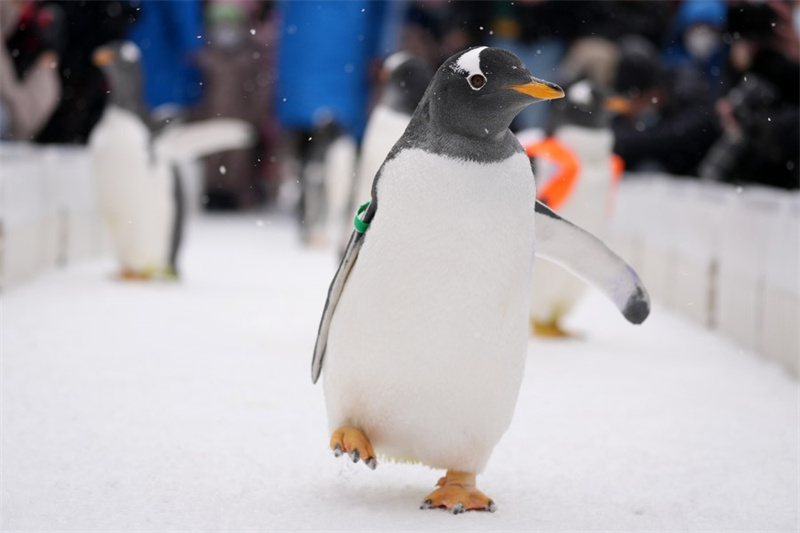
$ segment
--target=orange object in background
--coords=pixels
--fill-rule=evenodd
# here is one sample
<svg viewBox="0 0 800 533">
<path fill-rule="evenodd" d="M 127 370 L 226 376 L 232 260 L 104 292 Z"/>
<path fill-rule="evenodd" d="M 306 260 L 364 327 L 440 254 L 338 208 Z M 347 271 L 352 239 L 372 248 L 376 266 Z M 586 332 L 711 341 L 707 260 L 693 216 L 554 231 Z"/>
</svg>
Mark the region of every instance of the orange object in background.
<svg viewBox="0 0 800 533">
<path fill-rule="evenodd" d="M 558 166 L 558 172 L 537 194 L 537 199 L 557 211 L 564 202 L 570 195 L 577 181 L 580 170 L 580 164 L 574 153 L 554 138 L 548 137 L 542 141 L 525 146 L 528 157 L 539 157 L 550 160 Z"/>
<path fill-rule="evenodd" d="M 552 136 L 540 141 L 525 146 L 526 152 L 529 157 L 540 157 L 551 161 L 558 166 L 558 172 L 537 194 L 537 199 L 557 211 L 569 197 L 578 181 L 581 165 L 574 153 Z M 612 154 L 610 160 L 612 185 L 609 189 L 607 201 L 607 213 L 610 218 L 613 211 L 615 195 L 625 168 L 625 162 L 618 154 Z"/>
</svg>

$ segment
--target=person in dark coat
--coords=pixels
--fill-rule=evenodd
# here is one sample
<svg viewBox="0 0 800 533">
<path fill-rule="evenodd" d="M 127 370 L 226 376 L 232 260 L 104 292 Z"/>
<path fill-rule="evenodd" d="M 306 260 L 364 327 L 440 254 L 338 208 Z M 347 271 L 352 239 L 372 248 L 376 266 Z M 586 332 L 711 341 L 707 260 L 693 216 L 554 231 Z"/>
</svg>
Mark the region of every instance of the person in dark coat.
<svg viewBox="0 0 800 533">
<path fill-rule="evenodd" d="M 714 109 L 714 100 L 705 77 L 694 69 L 670 69 L 662 66 L 658 50 L 645 39 L 631 36 L 620 42 L 621 55 L 615 82 L 615 90 L 630 99 L 629 111 L 613 120 L 612 127 L 615 138 L 614 152 L 624 159 L 626 170 L 656 170 L 678 175 L 696 175 L 698 165 L 720 132 Z"/>
<path fill-rule="evenodd" d="M 85 143 L 95 124 L 100 120 L 106 103 L 107 91 L 105 79 L 101 71 L 92 61 L 92 54 L 96 48 L 109 42 L 122 39 L 136 20 L 138 11 L 134 3 L 126 0 L 100 0 L 89 2 L 76 2 L 72 0 L 47 0 L 42 4 L 56 6 L 64 13 L 65 31 L 60 40 L 63 47 L 59 52 L 59 74 L 61 85 L 61 98 L 53 114 L 34 140 L 43 143 Z"/>
<path fill-rule="evenodd" d="M 730 56 L 723 76 L 725 85 L 731 89 L 716 102 L 716 109 L 723 132 L 710 151 L 700 167 L 702 177 L 709 180 L 736 183 L 756 183 L 788 189 L 800 189 L 800 165 L 798 160 L 800 149 L 800 40 L 793 26 L 791 6 L 782 0 L 773 0 L 766 3 L 731 2 L 729 6 L 727 32 L 731 45 Z"/>
<path fill-rule="evenodd" d="M 268 62 L 269 49 L 257 42 L 251 32 L 255 25 L 250 19 L 254 15 L 244 4 L 228 2 L 213 2 L 206 7 L 207 28 L 209 44 L 199 52 L 197 59 L 203 73 L 205 90 L 197 114 L 203 118 L 227 117 L 240 119 L 252 125 L 255 131 L 259 131 L 269 112 L 273 81 L 273 73 Z M 204 186 L 207 209 L 214 210 L 236 209 L 253 207 L 259 204 L 263 195 L 261 175 L 262 166 L 257 158 L 258 148 L 247 148 L 212 155 L 205 158 Z"/>
</svg>

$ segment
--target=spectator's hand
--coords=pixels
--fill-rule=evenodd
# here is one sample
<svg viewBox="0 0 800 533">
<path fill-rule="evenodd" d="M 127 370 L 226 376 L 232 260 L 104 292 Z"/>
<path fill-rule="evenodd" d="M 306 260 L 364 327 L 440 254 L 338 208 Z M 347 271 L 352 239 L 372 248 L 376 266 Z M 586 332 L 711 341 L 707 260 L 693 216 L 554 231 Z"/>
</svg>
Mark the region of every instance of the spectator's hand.
<svg viewBox="0 0 800 533">
<path fill-rule="evenodd" d="M 726 98 L 721 98 L 717 100 L 715 107 L 720 118 L 720 122 L 727 136 L 732 139 L 741 139 L 742 135 L 741 127 L 734 114 L 734 108 L 730 101 Z"/>
<path fill-rule="evenodd" d="M 757 44 L 751 40 L 740 39 L 733 42 L 730 49 L 729 58 L 731 65 L 735 68 L 737 72 L 743 73 L 749 71 L 753 63 L 757 50 Z"/>
<path fill-rule="evenodd" d="M 58 65 L 59 57 L 55 52 L 51 51 L 43 51 L 40 55 L 36 62 L 38 68 L 42 68 L 57 69 Z"/>
</svg>

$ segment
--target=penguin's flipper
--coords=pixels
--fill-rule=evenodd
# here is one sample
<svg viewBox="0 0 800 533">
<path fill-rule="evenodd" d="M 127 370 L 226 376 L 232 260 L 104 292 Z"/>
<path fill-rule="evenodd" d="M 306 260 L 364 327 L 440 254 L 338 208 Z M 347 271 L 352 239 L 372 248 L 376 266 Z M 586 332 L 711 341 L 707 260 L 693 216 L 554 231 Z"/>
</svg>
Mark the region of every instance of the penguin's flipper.
<svg viewBox="0 0 800 533">
<path fill-rule="evenodd" d="M 641 280 L 633 269 L 596 237 L 562 218 L 538 200 L 535 207 L 536 217 L 536 252 L 538 256 L 556 263 L 598 288 L 615 303 L 627 320 L 635 324 L 641 324 L 650 313 L 650 303 L 649 296 Z"/>
<path fill-rule="evenodd" d="M 323 359 L 326 351 L 328 334 L 332 318 L 348 277 L 356 260 L 364 239 L 364 234 L 354 231 L 348 244 L 338 269 L 331 283 L 318 331 L 312 363 L 312 382 L 316 383 L 321 373 Z"/>
<path fill-rule="evenodd" d="M 248 148 L 254 145 L 257 138 L 257 134 L 254 128 L 243 120 L 231 118 L 213 118 L 185 124 L 177 125 L 167 128 L 157 136 L 154 142 L 154 149 L 158 156 L 172 163 L 178 163 L 195 159 L 218 152 L 230 150 Z"/>
</svg>

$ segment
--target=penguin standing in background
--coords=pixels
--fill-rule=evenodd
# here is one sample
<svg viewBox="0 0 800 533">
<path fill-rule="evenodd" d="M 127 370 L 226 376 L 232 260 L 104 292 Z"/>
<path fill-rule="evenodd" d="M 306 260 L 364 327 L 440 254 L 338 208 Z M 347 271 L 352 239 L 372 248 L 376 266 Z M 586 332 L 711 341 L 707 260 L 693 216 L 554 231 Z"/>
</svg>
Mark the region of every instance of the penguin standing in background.
<svg viewBox="0 0 800 533">
<path fill-rule="evenodd" d="M 361 147 L 361 151 L 351 205 L 355 207 L 368 200 L 371 196 L 372 183 L 380 167 L 392 148 L 402 135 L 406 128 L 433 75 L 433 71 L 421 60 L 404 51 L 400 51 L 388 57 L 383 63 L 380 76 L 384 83 L 383 92 L 368 121 Z"/>
<path fill-rule="evenodd" d="M 341 247 L 342 227 L 349 205 L 349 196 L 355 170 L 357 149 L 356 141 L 330 116 L 320 120 L 311 134 L 306 149 L 305 163 L 302 170 L 302 191 L 300 207 L 303 239 L 307 245 L 321 247 L 329 244 L 331 240 Z"/>
<path fill-rule="evenodd" d="M 621 170 L 613 153 L 613 134 L 609 126 L 613 114 L 624 110 L 627 102 L 620 97 L 608 94 L 588 79 L 580 79 L 565 88 L 565 98 L 553 103 L 547 139 L 539 143 L 524 144 L 530 156 L 539 156 L 537 160 L 540 180 L 537 198 L 559 214 L 588 231 L 603 238 L 610 215 L 609 208 Z M 564 269 L 548 261 L 535 264 L 531 289 L 531 332 L 538 336 L 561 337 L 572 336 L 561 327 L 561 319 L 570 312 L 585 290 L 586 284 Z M 560 167 L 553 173 L 553 166 Z"/>
<path fill-rule="evenodd" d="M 152 123 L 141 95 L 142 80 L 139 48 L 131 42 L 116 42 L 96 50 L 93 60 L 103 71 L 109 85 L 109 100 L 101 120 L 93 130 L 89 138 L 99 209 L 110 230 L 116 256 L 120 264 L 120 278 L 131 280 L 158 278 L 173 279 L 177 277 L 177 260 L 183 229 L 183 200 L 177 164 L 215 152 L 250 146 L 254 141 L 254 130 L 244 122 L 233 119 L 213 119 L 185 125 L 179 124 L 159 128 Z"/>
<path fill-rule="evenodd" d="M 376 468 L 378 456 L 421 463 L 446 471 L 436 490 L 423 499 L 422 508 L 443 507 L 457 514 L 466 510 L 496 510 L 496 504 L 476 487 L 476 476 L 483 471 L 497 442 L 511 423 L 527 356 L 530 274 L 535 254 L 555 259 L 599 286 L 633 324 L 642 322 L 649 313 L 649 298 L 636 273 L 601 242 L 536 201 L 534 178 L 528 156 L 509 129 L 512 119 L 532 102 L 563 97 L 560 87 L 534 78 L 516 56 L 502 49 L 478 47 L 455 54 L 438 69 L 403 136 L 387 156 L 374 181 L 370 203 L 359 217 L 345 254 L 330 287 L 317 338 L 312 365 L 314 383 L 324 370 L 324 390 L 333 452 Z"/>
</svg>

